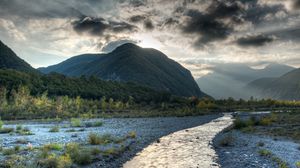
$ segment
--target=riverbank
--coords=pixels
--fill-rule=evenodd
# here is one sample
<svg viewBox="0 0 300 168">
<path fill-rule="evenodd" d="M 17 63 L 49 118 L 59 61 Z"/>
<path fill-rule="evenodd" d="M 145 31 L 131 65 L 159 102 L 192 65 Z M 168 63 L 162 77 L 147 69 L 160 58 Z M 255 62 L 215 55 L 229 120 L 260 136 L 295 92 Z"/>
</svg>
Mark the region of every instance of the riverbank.
<svg viewBox="0 0 300 168">
<path fill-rule="evenodd" d="M 57 155 L 65 152 L 64 145 L 75 142 L 82 146 L 93 150 L 97 149 L 101 150 L 110 149 L 105 152 L 91 157 L 92 162 L 86 165 L 76 165 L 80 167 L 105 167 L 109 168 L 114 167 L 120 167 L 137 153 L 147 146 L 161 137 L 177 131 L 201 125 L 209 122 L 214 119 L 218 118 L 221 115 L 207 115 L 209 116 L 187 117 L 177 117 L 155 118 L 123 118 L 101 119 L 87 120 L 81 123 L 82 127 L 72 127 L 70 123 L 66 121 L 58 123 L 31 123 L 27 124 L 26 122 L 15 124 L 4 125 L 4 128 L 13 128 L 17 130 L 18 125 L 22 125 L 22 127 L 30 130 L 31 135 L 22 135 L 16 132 L 4 134 L 0 134 L 1 144 L 3 149 L 0 155 L 0 160 L 3 161 L 7 160 L 13 156 L 21 157 L 27 159 L 28 157 L 27 163 L 35 157 L 40 154 L 39 150 L 49 143 L 61 144 L 62 148 L 61 150 L 52 152 Z M 121 139 L 128 136 L 132 131 L 135 135 L 134 138 L 128 138 L 122 142 L 100 145 L 90 145 L 89 138 L 90 134 L 94 133 L 100 136 L 105 135 L 109 135 L 115 139 Z M 7 155 L 3 152 L 16 147 L 19 146 L 22 150 L 12 155 Z M 101 123 L 103 124 L 100 126 L 92 126 L 86 127 L 92 123 Z M 59 127 L 59 131 L 49 132 L 53 127 Z M 29 143 L 33 150 L 31 151 L 27 151 Z M 117 150 L 119 152 L 113 151 L 111 149 Z M 107 151 L 112 152 L 107 155 Z M 34 151 L 36 147 L 38 151 Z M 19 161 L 20 159 L 15 160 Z"/>
</svg>

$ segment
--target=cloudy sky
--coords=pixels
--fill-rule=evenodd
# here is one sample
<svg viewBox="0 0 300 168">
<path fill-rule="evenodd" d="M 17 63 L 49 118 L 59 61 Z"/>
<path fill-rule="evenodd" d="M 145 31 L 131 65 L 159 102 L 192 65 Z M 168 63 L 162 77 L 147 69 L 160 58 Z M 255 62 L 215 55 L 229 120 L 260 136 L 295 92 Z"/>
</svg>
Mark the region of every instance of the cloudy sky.
<svg viewBox="0 0 300 168">
<path fill-rule="evenodd" d="M 53 0 L 0 0 L 0 40 L 9 46 L 22 58 L 35 67 L 52 65 L 73 56 L 85 53 L 109 52 L 122 43 L 132 42 L 144 47 L 151 47 L 160 50 L 192 71 L 195 77 L 201 76 L 211 67 L 221 63 L 244 63 L 255 67 L 259 67 L 274 62 L 282 63 L 300 67 L 300 0 L 164 0 Z"/>
</svg>

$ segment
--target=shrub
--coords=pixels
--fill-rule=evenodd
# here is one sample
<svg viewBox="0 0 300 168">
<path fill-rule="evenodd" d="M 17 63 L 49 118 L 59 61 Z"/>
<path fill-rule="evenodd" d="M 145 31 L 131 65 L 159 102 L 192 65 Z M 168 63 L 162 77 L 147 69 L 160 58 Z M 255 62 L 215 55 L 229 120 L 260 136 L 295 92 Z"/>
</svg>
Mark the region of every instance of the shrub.
<svg viewBox="0 0 300 168">
<path fill-rule="evenodd" d="M 92 153 L 89 151 L 85 149 L 82 149 L 80 148 L 78 143 L 70 143 L 66 145 L 66 149 L 65 153 L 69 155 L 71 157 L 72 161 L 76 163 L 81 165 L 85 165 L 90 163 L 92 162 L 92 158 L 91 157 Z"/>
<path fill-rule="evenodd" d="M 56 154 L 52 154 L 47 157 L 47 158 L 39 160 L 38 162 L 38 166 L 39 165 L 44 168 L 70 168 L 72 165 L 72 161 L 70 157 L 71 156 L 66 155 L 58 156 L 54 155 Z"/>
<path fill-rule="evenodd" d="M 58 126 L 52 126 L 54 127 L 50 128 L 49 132 L 59 132 L 60 131 L 60 127 Z"/>
<path fill-rule="evenodd" d="M 272 155 L 272 154 L 269 150 L 263 149 L 259 150 L 258 152 L 260 156 L 271 157 Z"/>
<path fill-rule="evenodd" d="M 6 127 L 2 127 L 0 130 L 0 134 L 5 134 L 14 132 L 14 128 Z"/>
<path fill-rule="evenodd" d="M 17 131 L 19 131 L 23 130 L 23 126 L 21 125 L 17 125 L 16 128 Z"/>
<path fill-rule="evenodd" d="M 272 124 L 272 118 L 268 117 L 264 117 L 259 121 L 259 125 L 266 126 L 268 126 Z"/>
<path fill-rule="evenodd" d="M 246 127 L 247 127 L 247 125 L 245 121 L 244 121 L 239 118 L 238 118 L 234 120 L 234 128 L 236 129 L 240 129 Z"/>
<path fill-rule="evenodd" d="M 235 140 L 234 137 L 230 134 L 225 136 L 219 141 L 219 145 L 225 147 L 229 146 L 233 146 L 234 140 Z"/>
<path fill-rule="evenodd" d="M 1 119 L 0 117 L 0 130 L 2 128 L 4 124 L 2 120 Z"/>
<path fill-rule="evenodd" d="M 74 127 L 81 127 L 82 125 L 81 120 L 76 118 L 71 118 L 71 126 Z"/>
<path fill-rule="evenodd" d="M 48 144 L 44 145 L 44 147 L 43 148 L 47 150 L 52 150 L 61 151 L 63 149 L 62 145 L 55 143 L 51 143 L 53 144 Z"/>
<path fill-rule="evenodd" d="M 85 149 L 86 150 L 80 150 L 80 151 L 76 157 L 74 158 L 74 162 L 80 165 L 86 165 L 91 163 L 92 161 L 91 153 L 90 151 Z"/>
<path fill-rule="evenodd" d="M 127 138 L 135 139 L 136 137 L 136 132 L 134 131 L 132 131 L 128 133 Z"/>
<path fill-rule="evenodd" d="M 21 135 L 34 135 L 34 133 L 32 133 L 30 129 L 27 127 L 25 127 L 21 129 L 20 128 L 15 132 Z"/>
<path fill-rule="evenodd" d="M 95 145 L 106 144 L 114 142 L 115 140 L 110 134 L 106 134 L 101 136 L 94 133 L 90 133 L 92 134 L 89 134 L 88 140 L 91 145 Z"/>
<path fill-rule="evenodd" d="M 20 149 L 11 148 L 7 148 L 2 150 L 4 156 L 5 155 L 11 155 L 16 154 L 19 150 Z"/>
<path fill-rule="evenodd" d="M 85 123 L 85 126 L 88 127 L 99 127 L 103 125 L 104 124 L 100 121 L 96 121 L 98 122 L 89 122 Z"/>
</svg>

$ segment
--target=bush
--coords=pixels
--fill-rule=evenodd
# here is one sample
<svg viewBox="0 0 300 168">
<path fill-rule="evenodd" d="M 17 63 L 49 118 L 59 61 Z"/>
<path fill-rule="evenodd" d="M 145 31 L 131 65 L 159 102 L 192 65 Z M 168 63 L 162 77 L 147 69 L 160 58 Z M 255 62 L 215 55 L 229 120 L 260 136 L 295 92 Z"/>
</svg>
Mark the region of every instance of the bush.
<svg viewBox="0 0 300 168">
<path fill-rule="evenodd" d="M 271 157 L 272 155 L 272 154 L 269 150 L 263 149 L 259 150 L 258 152 L 260 156 Z"/>
<path fill-rule="evenodd" d="M 47 150 L 52 150 L 61 151 L 63 149 L 62 145 L 55 143 L 51 143 L 53 144 L 48 144 L 44 145 L 44 147 L 43 148 Z"/>
<path fill-rule="evenodd" d="M 2 127 L 0 130 L 0 134 L 5 134 L 14 132 L 14 128 L 6 127 Z"/>
<path fill-rule="evenodd" d="M 74 127 L 81 127 L 82 125 L 81 120 L 76 118 L 71 118 L 71 126 Z"/>
<path fill-rule="evenodd" d="M 18 153 L 20 149 L 19 148 L 18 146 L 16 150 L 16 148 L 7 148 L 2 150 L 4 156 L 5 155 L 12 155 L 17 153 L 17 151 Z"/>
<path fill-rule="evenodd" d="M 16 128 L 17 131 L 19 131 L 23 130 L 23 126 L 21 125 L 17 125 Z"/>
<path fill-rule="evenodd" d="M 235 129 L 239 129 L 247 127 L 247 126 L 246 122 L 242 120 L 239 118 L 238 118 L 234 120 L 234 127 Z"/>
<path fill-rule="evenodd" d="M 79 146 L 79 144 L 75 143 L 70 143 L 66 145 L 66 154 L 70 155 L 70 156 L 72 160 L 73 161 L 78 164 L 83 165 L 84 165 L 88 164 L 92 162 L 92 158 L 91 157 L 92 153 L 89 151 L 85 149 L 81 149 Z"/>
<path fill-rule="evenodd" d="M 135 139 L 136 137 L 136 132 L 134 131 L 132 131 L 128 133 L 127 138 Z"/>
<path fill-rule="evenodd" d="M 22 128 L 20 129 L 19 127 L 16 132 L 17 133 L 21 135 L 34 135 L 28 127 L 26 127 Z"/>
<path fill-rule="evenodd" d="M 59 132 L 60 131 L 60 127 L 58 126 L 52 126 L 54 127 L 50 128 L 49 132 Z"/>
<path fill-rule="evenodd" d="M 47 158 L 39 160 L 38 162 L 38 166 L 39 165 L 44 168 L 70 168 L 72 165 L 72 161 L 69 155 L 56 156 L 55 154 L 52 154 L 47 157 Z"/>
<path fill-rule="evenodd" d="M 0 130 L 2 128 L 4 124 L 2 120 L 1 119 L 0 117 Z"/>
<path fill-rule="evenodd" d="M 92 134 L 89 134 L 88 140 L 91 145 L 98 145 L 111 143 L 115 141 L 115 140 L 110 134 L 106 134 L 101 136 L 94 133 L 90 133 Z"/>
<path fill-rule="evenodd" d="M 272 124 L 272 118 L 268 117 L 264 117 L 259 121 L 259 125 L 266 126 L 268 126 Z"/>
<path fill-rule="evenodd" d="M 100 121 L 96 121 L 98 122 L 89 122 L 85 123 L 85 126 L 88 127 L 100 127 L 104 124 Z"/>
</svg>

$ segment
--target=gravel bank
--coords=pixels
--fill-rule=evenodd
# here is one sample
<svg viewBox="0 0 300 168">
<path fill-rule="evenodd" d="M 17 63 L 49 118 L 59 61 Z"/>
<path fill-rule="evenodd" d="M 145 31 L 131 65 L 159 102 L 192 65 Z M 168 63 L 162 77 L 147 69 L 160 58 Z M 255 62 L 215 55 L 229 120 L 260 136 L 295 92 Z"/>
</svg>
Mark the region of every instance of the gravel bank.
<svg viewBox="0 0 300 168">
<path fill-rule="evenodd" d="M 113 158 L 105 158 L 101 161 L 100 161 L 86 167 L 94 167 L 111 168 L 120 167 L 137 153 L 154 141 L 161 137 L 177 131 L 201 125 L 209 122 L 214 119 L 218 118 L 221 115 L 207 115 L 209 116 L 187 117 L 147 118 L 123 118 L 90 120 L 86 122 L 98 121 L 102 121 L 104 126 L 100 127 L 85 128 L 85 131 L 81 132 L 65 132 L 70 129 L 68 122 L 44 124 L 40 123 L 18 123 L 23 125 L 23 127 L 27 127 L 35 134 L 28 136 L 11 135 L 5 134 L 0 134 L 0 143 L 2 147 L 11 147 L 17 145 L 15 140 L 22 139 L 28 139 L 33 146 L 39 146 L 50 143 L 58 143 L 63 144 L 71 142 L 87 142 L 88 135 L 92 132 L 99 134 L 111 134 L 117 137 L 122 137 L 126 135 L 131 131 L 136 131 L 137 137 L 132 143 L 131 141 L 130 149 L 120 156 Z M 49 129 L 54 126 L 61 126 L 60 132 L 53 133 L 49 133 Z M 5 127 L 16 127 L 16 125 L 5 125 Z"/>
<path fill-rule="evenodd" d="M 231 116 L 225 116 L 214 120 L 206 124 L 201 125 L 196 127 L 184 130 L 179 131 L 163 137 L 157 142 L 150 145 L 142 151 L 135 157 L 130 161 L 124 164 L 124 168 L 187 168 L 201 168 L 220 167 L 214 161 L 216 156 L 215 152 L 212 148 L 211 142 L 215 136 L 217 134 L 225 128 L 231 125 L 232 121 Z"/>
<path fill-rule="evenodd" d="M 230 131 L 232 132 L 223 133 L 219 134 L 214 140 L 214 144 L 218 157 L 218 161 L 222 168 L 274 168 L 278 167 L 276 163 L 270 158 L 267 158 L 259 155 L 259 150 L 265 149 L 269 151 L 279 158 L 283 161 L 287 163 L 290 168 L 296 168 L 295 162 L 300 161 L 300 145 L 291 141 L 283 139 L 279 139 L 275 140 L 269 137 L 250 134 L 246 134 L 239 131 Z M 220 142 L 225 136 L 232 136 L 233 140 L 231 145 L 226 147 L 221 147 Z"/>
</svg>

